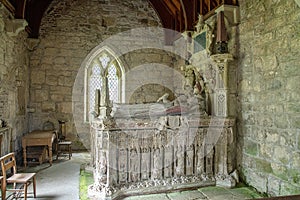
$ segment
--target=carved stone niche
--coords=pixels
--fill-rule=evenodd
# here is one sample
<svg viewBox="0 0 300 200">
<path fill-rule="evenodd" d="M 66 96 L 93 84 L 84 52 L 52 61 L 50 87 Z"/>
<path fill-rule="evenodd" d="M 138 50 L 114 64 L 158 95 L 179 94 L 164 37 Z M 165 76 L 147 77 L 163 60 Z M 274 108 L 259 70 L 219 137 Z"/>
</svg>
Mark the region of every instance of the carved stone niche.
<svg viewBox="0 0 300 200">
<path fill-rule="evenodd" d="M 122 118 L 108 119 L 113 121 L 94 120 L 91 125 L 91 131 L 93 138 L 94 166 L 94 184 L 90 186 L 88 192 L 90 199 L 105 200 L 117 199 L 123 196 L 157 193 L 162 192 L 217 185 L 229 187 L 235 186 L 236 180 L 231 174 L 235 171 L 234 158 L 235 160 L 235 138 L 233 127 L 235 123 L 235 119 L 229 118 L 211 117 L 207 116 L 200 118 L 182 115 L 180 116 L 162 116 L 156 119 L 132 118 Z"/>
</svg>

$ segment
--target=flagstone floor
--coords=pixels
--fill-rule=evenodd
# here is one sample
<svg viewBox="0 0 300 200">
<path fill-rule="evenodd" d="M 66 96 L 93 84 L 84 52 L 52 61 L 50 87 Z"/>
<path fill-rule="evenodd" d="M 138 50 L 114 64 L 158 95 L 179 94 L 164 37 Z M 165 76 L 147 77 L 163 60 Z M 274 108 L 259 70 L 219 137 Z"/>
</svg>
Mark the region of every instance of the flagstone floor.
<svg viewBox="0 0 300 200">
<path fill-rule="evenodd" d="M 73 156 L 71 160 L 65 159 L 56 160 L 51 167 L 46 163 L 40 165 L 27 168 L 26 171 L 32 171 L 37 172 L 37 198 L 34 199 L 52 200 L 88 200 L 87 193 L 87 188 L 93 181 L 91 173 L 87 172 L 87 176 L 83 180 L 80 170 L 84 164 L 89 163 L 90 156 L 88 152 L 82 153 L 73 153 Z M 220 187 L 206 187 L 196 190 L 177 192 L 156 194 L 124 197 L 117 200 L 235 200 L 254 199 L 263 197 L 250 188 L 243 185 L 237 187 L 232 189 L 228 189 Z M 28 199 L 33 199 L 31 194 Z M 85 191 L 81 191 L 83 187 Z"/>
<path fill-rule="evenodd" d="M 209 187 L 201 188 L 197 190 L 179 192 L 169 193 L 157 194 L 147 195 L 128 197 L 123 200 L 237 200 L 252 199 L 261 198 L 262 196 L 257 193 L 253 190 L 247 187 L 243 186 L 244 187 L 239 187 L 231 189 L 227 189 L 220 187 Z"/>
</svg>

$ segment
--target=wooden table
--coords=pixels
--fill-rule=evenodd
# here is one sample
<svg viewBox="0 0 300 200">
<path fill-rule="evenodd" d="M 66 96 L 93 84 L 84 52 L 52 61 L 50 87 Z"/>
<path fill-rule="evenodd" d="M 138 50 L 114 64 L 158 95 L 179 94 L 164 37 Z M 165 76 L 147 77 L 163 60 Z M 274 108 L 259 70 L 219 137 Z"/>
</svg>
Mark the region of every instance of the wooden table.
<svg viewBox="0 0 300 200">
<path fill-rule="evenodd" d="M 51 166 L 53 161 L 52 156 L 52 145 L 56 137 L 56 135 L 54 131 L 33 131 L 22 137 L 23 156 L 25 168 L 27 165 L 27 154 L 26 147 L 33 146 L 48 146 L 49 158 L 49 162 Z"/>
</svg>

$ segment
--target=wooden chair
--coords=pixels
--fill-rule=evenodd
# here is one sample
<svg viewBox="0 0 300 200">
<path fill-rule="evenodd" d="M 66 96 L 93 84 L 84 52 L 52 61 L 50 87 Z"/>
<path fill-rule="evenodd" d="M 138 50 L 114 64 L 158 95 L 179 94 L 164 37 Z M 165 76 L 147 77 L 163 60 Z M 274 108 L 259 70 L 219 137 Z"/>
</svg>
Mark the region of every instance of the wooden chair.
<svg viewBox="0 0 300 200">
<path fill-rule="evenodd" d="M 58 158 L 60 155 L 64 155 L 67 154 L 70 160 L 72 156 L 72 142 L 70 141 L 59 140 L 57 144 L 57 155 L 56 160 L 58 160 Z"/>
<path fill-rule="evenodd" d="M 1 168 L 3 177 L 1 186 L 2 198 L 3 200 L 6 199 L 6 191 L 11 191 L 15 197 L 20 196 L 21 196 L 22 192 L 24 193 L 24 199 L 26 200 L 27 198 L 27 189 L 30 184 L 33 183 L 33 190 L 34 198 L 36 198 L 36 173 L 17 173 L 17 170 L 15 157 L 14 153 L 10 153 L 0 158 Z M 9 184 L 12 184 L 12 189 L 10 189 L 6 186 Z M 10 173 L 12 169 L 12 173 L 10 177 L 8 173 L 7 174 L 8 170 Z"/>
<path fill-rule="evenodd" d="M 56 145 L 57 154 L 56 161 L 60 155 L 68 155 L 69 159 L 71 159 L 72 155 L 72 141 L 68 140 L 66 140 L 66 122 L 61 120 L 58 120 L 60 128 L 59 134 L 57 136 L 57 147 Z"/>
</svg>

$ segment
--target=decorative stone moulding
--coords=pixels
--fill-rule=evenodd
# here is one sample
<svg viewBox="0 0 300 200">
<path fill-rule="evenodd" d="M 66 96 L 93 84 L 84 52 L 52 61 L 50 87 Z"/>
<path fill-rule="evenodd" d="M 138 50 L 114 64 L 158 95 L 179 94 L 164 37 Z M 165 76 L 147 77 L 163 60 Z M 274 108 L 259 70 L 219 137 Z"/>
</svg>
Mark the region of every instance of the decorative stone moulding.
<svg viewBox="0 0 300 200">
<path fill-rule="evenodd" d="M 5 28 L 6 26 L 6 31 L 9 36 L 17 36 L 21 31 L 25 30 L 25 28 L 28 24 L 26 20 L 22 19 L 14 19 L 6 21 Z"/>
</svg>

